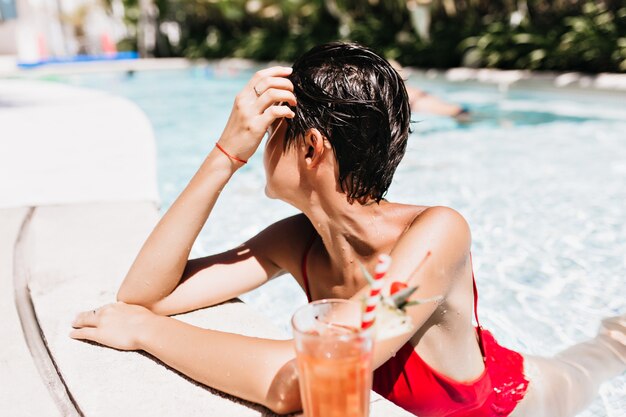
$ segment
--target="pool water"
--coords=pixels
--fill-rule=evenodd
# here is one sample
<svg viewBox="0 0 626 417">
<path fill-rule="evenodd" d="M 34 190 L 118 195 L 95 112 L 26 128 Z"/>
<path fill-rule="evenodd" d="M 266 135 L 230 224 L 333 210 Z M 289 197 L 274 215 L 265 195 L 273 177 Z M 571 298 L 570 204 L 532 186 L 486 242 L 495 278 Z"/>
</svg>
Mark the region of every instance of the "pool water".
<svg viewBox="0 0 626 417">
<path fill-rule="evenodd" d="M 474 267 L 480 294 L 479 311 L 483 326 L 490 328 L 502 344 L 527 353 L 549 355 L 594 335 L 601 318 L 626 312 L 626 115 L 625 96 L 503 89 L 495 85 L 437 83 L 422 79 L 412 79 L 408 82 L 449 100 L 467 105 L 473 113 L 473 123 L 461 124 L 448 118 L 414 114 L 414 132 L 387 199 L 409 203 L 452 206 L 464 215 L 472 227 Z M 189 70 L 89 75 L 61 76 L 62 82 L 104 90 L 134 100 L 146 113 L 154 125 L 158 151 L 159 185 L 164 212 L 189 180 L 222 132 L 235 96 L 252 74 L 252 70 L 219 72 L 210 67 Z M 199 256 L 234 247 L 275 221 L 296 212 L 288 205 L 265 197 L 262 158 L 259 152 L 237 173 L 225 189 L 193 249 L 192 256 Z M 307 299 L 291 278 L 285 275 L 242 297 L 287 330 L 291 313 Z M 581 416 L 626 417 L 626 375 L 603 384 L 598 399 Z"/>
</svg>

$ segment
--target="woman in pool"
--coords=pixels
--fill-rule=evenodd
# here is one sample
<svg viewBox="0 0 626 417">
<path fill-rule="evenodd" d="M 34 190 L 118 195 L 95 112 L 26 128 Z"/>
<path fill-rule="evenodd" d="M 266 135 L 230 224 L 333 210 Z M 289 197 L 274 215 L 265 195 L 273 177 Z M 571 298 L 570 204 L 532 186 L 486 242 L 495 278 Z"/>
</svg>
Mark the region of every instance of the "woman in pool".
<svg viewBox="0 0 626 417">
<path fill-rule="evenodd" d="M 77 315 L 71 336 L 126 350 L 144 350 L 199 382 L 265 406 L 281 414 L 301 409 L 292 342 L 262 339 L 198 328 L 166 316 L 217 304 L 259 286 L 280 274 L 291 273 L 311 299 L 332 298 L 361 298 L 366 283 L 358 267 L 359 262 L 372 269 L 379 254 L 389 252 L 394 260 L 387 280 L 406 279 L 420 288 L 412 297 L 442 296 L 442 301 L 408 308 L 414 326 L 412 332 L 376 342 L 374 389 L 418 416 L 516 416 L 549 417 L 572 416 L 592 399 L 600 382 L 626 370 L 626 316 L 607 320 L 596 338 L 568 349 L 553 358 L 526 357 L 499 346 L 489 333 L 471 325 L 476 298 L 470 255 L 470 229 L 461 215 L 450 208 L 415 206 L 390 202 L 382 198 L 404 153 L 409 132 L 409 103 L 403 82 L 389 63 L 368 49 L 354 44 L 332 43 L 313 48 L 294 63 L 293 68 L 275 67 L 259 71 L 238 95 L 223 134 L 194 177 L 148 237 L 119 290 L 116 303 Z M 285 201 L 303 212 L 275 223 L 235 249 L 198 259 L 188 260 L 190 250 L 222 190 L 234 173 L 255 153 L 267 130 L 269 137 L 264 152 L 267 196 Z M 429 251 L 431 255 L 419 270 L 417 266 Z"/>
</svg>

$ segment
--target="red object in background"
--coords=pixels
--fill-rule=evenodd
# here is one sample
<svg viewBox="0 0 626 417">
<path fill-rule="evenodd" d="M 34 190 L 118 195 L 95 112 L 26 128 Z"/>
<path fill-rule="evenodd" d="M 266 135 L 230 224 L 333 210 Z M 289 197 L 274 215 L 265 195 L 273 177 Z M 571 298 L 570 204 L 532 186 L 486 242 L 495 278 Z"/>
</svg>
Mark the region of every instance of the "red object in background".
<svg viewBox="0 0 626 417">
<path fill-rule="evenodd" d="M 37 39 L 37 46 L 39 58 L 39 60 L 43 60 L 47 59 L 49 55 L 48 54 L 47 46 L 45 37 L 40 33 L 39 32 Z"/>
<path fill-rule="evenodd" d="M 117 53 L 116 45 L 115 44 L 107 33 L 103 33 L 100 38 L 101 46 L 103 53 L 109 55 L 113 55 Z"/>
</svg>

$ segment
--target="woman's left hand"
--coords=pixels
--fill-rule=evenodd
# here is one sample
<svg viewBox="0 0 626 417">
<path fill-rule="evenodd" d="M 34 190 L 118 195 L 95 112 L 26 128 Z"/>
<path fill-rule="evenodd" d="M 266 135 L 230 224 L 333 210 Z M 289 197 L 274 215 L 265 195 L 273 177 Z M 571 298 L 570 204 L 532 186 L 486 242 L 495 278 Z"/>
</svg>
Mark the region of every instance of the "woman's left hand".
<svg viewBox="0 0 626 417">
<path fill-rule="evenodd" d="M 143 306 L 127 304 L 122 301 L 105 305 L 97 309 L 79 313 L 71 324 L 74 329 L 70 333 L 70 337 L 77 339 L 90 340 L 114 348 L 122 350 L 135 350 L 140 349 L 139 342 L 139 335 L 142 328 L 150 318 L 155 314 Z"/>
</svg>

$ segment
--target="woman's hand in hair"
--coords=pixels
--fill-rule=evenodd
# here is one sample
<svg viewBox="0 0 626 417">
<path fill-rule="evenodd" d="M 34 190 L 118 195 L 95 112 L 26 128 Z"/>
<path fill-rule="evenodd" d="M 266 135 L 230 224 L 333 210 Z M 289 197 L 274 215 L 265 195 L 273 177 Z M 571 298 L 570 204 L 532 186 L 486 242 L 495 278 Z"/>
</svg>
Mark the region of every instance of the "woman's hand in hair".
<svg viewBox="0 0 626 417">
<path fill-rule="evenodd" d="M 293 84 L 286 77 L 290 75 L 293 70 L 289 67 L 281 67 L 277 66 L 258 71 L 252 78 L 241 92 L 236 96 L 232 110 L 226 126 L 219 140 L 219 144 L 232 155 L 241 159 L 246 160 L 253 155 L 271 124 L 277 119 L 286 117 L 293 118 L 295 114 L 288 105 L 296 106 L 296 98 L 293 92 Z"/>
</svg>

